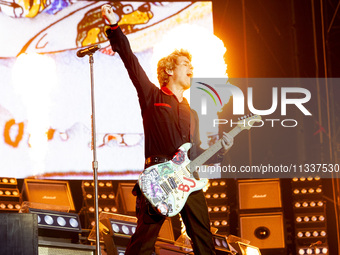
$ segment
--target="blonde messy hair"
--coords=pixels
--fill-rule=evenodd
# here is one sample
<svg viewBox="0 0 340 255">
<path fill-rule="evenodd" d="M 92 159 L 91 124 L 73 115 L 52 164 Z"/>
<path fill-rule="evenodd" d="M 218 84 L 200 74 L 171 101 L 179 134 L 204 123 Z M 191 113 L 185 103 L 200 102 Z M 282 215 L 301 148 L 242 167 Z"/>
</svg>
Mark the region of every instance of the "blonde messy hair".
<svg viewBox="0 0 340 255">
<path fill-rule="evenodd" d="M 181 49 L 180 50 L 176 50 L 169 55 L 159 60 L 157 67 L 157 76 L 160 86 L 163 87 L 167 85 L 169 81 L 169 74 L 165 71 L 169 70 L 173 70 L 174 69 L 176 64 L 177 64 L 177 59 L 182 56 L 187 57 L 190 62 L 192 57 L 191 55 L 187 50 Z"/>
</svg>

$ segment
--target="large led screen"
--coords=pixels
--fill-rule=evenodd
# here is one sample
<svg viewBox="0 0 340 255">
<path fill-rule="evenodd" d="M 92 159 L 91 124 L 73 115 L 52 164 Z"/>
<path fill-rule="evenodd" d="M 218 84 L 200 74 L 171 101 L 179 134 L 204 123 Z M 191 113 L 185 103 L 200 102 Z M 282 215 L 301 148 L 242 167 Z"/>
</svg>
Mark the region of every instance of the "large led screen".
<svg viewBox="0 0 340 255">
<path fill-rule="evenodd" d="M 96 128 L 96 147 L 99 174 L 100 178 L 136 178 L 144 167 L 144 139 L 142 121 L 137 95 L 119 56 L 112 51 L 105 34 L 107 26 L 101 16 L 101 6 L 106 3 L 111 4 L 119 20 L 120 26 L 130 41 L 132 48 L 149 77 L 157 84 L 155 72 L 157 60 L 164 52 L 157 47 L 165 41 L 173 45 L 169 37 L 175 42 L 183 43 L 183 48 L 192 32 L 199 37 L 194 44 L 199 47 L 206 37 L 203 31 L 212 32 L 212 2 L 124 2 L 56 0 L 46 1 L 16 1 L 2 0 L 0 4 L 0 78 L 0 162 L 1 176 L 24 178 L 34 176 L 44 178 L 66 178 L 75 179 L 92 178 L 93 173 L 92 169 L 93 153 L 91 149 L 91 118 L 92 114 L 91 91 L 94 95 Z M 93 73 L 94 91 L 91 90 L 91 81 L 89 57 L 78 58 L 76 54 L 78 50 L 92 45 L 100 45 L 101 49 L 94 54 Z"/>
</svg>

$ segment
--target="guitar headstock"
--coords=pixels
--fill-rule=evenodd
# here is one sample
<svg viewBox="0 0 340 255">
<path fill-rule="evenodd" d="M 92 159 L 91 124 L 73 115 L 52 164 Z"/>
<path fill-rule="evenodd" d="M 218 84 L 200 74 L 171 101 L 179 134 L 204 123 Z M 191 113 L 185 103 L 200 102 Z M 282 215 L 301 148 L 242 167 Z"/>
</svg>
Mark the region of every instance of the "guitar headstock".
<svg viewBox="0 0 340 255">
<path fill-rule="evenodd" d="M 238 125 L 242 130 L 245 129 L 249 130 L 254 124 L 256 122 L 260 122 L 262 118 L 261 117 L 260 115 L 248 115 L 241 117 L 238 119 L 239 123 Z"/>
</svg>

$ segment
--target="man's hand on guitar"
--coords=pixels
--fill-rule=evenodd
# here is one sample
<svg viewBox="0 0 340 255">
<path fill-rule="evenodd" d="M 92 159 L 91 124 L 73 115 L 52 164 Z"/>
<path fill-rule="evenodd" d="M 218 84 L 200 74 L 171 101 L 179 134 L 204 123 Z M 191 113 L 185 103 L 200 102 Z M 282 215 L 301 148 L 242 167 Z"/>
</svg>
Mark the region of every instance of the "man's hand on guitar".
<svg viewBox="0 0 340 255">
<path fill-rule="evenodd" d="M 225 132 L 223 132 L 222 143 L 223 149 L 225 154 L 232 146 L 234 141 L 234 138 L 229 134 Z"/>
</svg>

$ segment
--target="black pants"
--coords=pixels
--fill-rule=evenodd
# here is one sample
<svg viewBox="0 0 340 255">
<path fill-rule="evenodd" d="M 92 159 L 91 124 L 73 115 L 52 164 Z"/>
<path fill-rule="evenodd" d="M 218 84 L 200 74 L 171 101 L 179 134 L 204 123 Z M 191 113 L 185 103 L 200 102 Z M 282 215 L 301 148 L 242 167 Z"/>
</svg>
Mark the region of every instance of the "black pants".
<svg viewBox="0 0 340 255">
<path fill-rule="evenodd" d="M 201 190 L 192 193 L 189 197 L 184 207 L 181 212 L 181 215 L 186 228 L 187 233 L 191 239 L 194 252 L 195 255 L 204 255 L 215 254 L 214 245 L 210 228 L 210 222 L 206 202 L 203 191 Z M 136 205 L 136 215 L 138 219 L 136 231 L 131 238 L 125 253 L 127 255 L 148 255 L 152 254 L 158 234 L 165 219 L 165 217 L 161 216 L 155 211 L 153 209 L 139 189 L 138 183 L 134 190 L 137 192 Z"/>
</svg>

